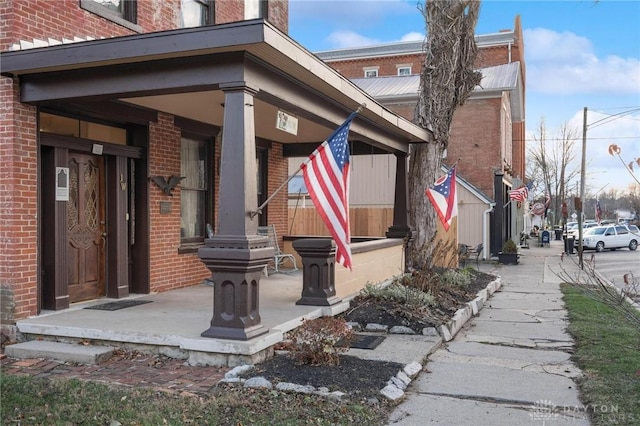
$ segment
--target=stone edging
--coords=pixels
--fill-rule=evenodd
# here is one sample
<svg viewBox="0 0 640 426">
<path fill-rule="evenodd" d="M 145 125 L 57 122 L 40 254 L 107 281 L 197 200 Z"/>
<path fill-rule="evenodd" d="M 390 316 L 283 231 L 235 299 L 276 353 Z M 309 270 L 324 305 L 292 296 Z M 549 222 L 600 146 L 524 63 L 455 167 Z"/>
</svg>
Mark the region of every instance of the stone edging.
<svg viewBox="0 0 640 426">
<path fill-rule="evenodd" d="M 502 284 L 501 278 L 498 276 L 495 280 L 490 282 L 486 288 L 478 292 L 477 296 L 474 300 L 467 302 L 465 307 L 458 310 L 451 319 L 445 324 L 440 325 L 437 329 L 443 341 L 447 342 L 453 339 L 458 332 L 472 316 L 478 315 L 483 306 L 491 295 L 501 288 Z M 396 401 L 404 397 L 404 391 L 407 387 L 412 379 L 421 371 L 424 366 L 418 362 L 414 362 L 405 366 L 404 370 L 415 364 L 417 367 L 416 374 L 409 375 L 410 379 L 406 382 L 397 376 L 391 378 L 387 385 L 379 392 L 389 400 Z M 427 334 L 424 329 L 422 334 Z M 397 374 L 401 375 L 402 371 Z"/>
<path fill-rule="evenodd" d="M 477 293 L 477 297 L 471 301 L 466 303 L 466 306 L 457 310 L 451 319 L 446 323 L 439 326 L 438 330 L 444 341 L 447 342 L 453 339 L 457 333 L 466 323 L 471 317 L 477 315 L 491 295 L 501 288 L 502 284 L 501 278 L 498 276 L 495 280 L 490 282 L 485 289 L 482 290 Z"/>
<path fill-rule="evenodd" d="M 503 286 L 499 275 L 496 280 L 489 283 L 485 289 L 479 291 L 475 299 L 467 303 L 465 307 L 458 310 L 446 324 L 440 325 L 437 329 L 443 341 L 451 341 L 469 319 L 478 314 L 490 296 Z M 408 364 L 387 382 L 386 386 L 379 393 L 390 401 L 398 401 L 404 397 L 404 392 L 411 382 L 423 369 L 424 365 L 415 361 Z M 254 369 L 254 365 L 241 365 L 227 372 L 224 377 L 219 383 L 241 384 L 245 387 L 251 388 L 274 389 L 273 383 L 263 377 L 254 377 L 246 379 L 239 376 Z M 313 394 L 335 400 L 341 400 L 347 395 L 339 391 L 330 392 L 328 388 L 294 384 L 295 383 L 280 382 L 275 385 L 275 390 Z"/>
</svg>

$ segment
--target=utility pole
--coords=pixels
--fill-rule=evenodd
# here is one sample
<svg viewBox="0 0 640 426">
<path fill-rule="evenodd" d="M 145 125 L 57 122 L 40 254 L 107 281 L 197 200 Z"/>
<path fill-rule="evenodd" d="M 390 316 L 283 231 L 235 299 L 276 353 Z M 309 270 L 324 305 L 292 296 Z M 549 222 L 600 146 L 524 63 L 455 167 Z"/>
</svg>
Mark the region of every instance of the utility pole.
<svg viewBox="0 0 640 426">
<path fill-rule="evenodd" d="M 581 161 L 581 191 L 579 201 L 576 207 L 578 214 L 578 236 L 579 240 L 578 244 L 579 264 L 580 269 L 583 269 L 583 205 L 586 194 L 585 184 L 586 170 L 586 147 L 587 125 L 587 107 L 584 107 L 583 120 L 582 156 Z"/>
</svg>

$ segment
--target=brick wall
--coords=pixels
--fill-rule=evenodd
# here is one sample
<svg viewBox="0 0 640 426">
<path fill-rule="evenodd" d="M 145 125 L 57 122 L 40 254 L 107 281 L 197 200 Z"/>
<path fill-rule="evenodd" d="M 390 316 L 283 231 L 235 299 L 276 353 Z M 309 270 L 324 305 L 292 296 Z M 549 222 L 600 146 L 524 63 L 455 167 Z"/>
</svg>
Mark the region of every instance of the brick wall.
<svg viewBox="0 0 640 426">
<path fill-rule="evenodd" d="M 150 278 L 151 292 L 159 292 L 197 284 L 211 274 L 200 260 L 196 253 L 178 254 L 181 239 L 180 234 L 181 225 L 180 184 L 173 192 L 173 196 L 167 196 L 155 185 L 150 185 L 149 203 L 150 207 Z M 167 177 L 172 175 L 179 176 L 181 171 L 180 149 L 181 141 L 181 131 L 174 126 L 173 116 L 159 113 L 157 123 L 151 123 L 149 130 L 149 176 L 155 176 L 159 175 Z M 171 202 L 171 210 L 169 214 L 160 214 L 160 202 Z"/>
<path fill-rule="evenodd" d="M 373 58 L 366 58 L 354 60 L 329 62 L 327 63 L 347 78 L 364 78 L 364 72 L 365 68 L 378 68 L 378 76 L 397 76 L 398 72 L 397 70 L 398 66 L 411 66 L 411 70 L 412 74 L 419 74 L 422 66 L 423 59 L 423 55 L 402 55 L 396 56 Z"/>
<path fill-rule="evenodd" d="M 136 32 L 79 7 L 80 0 L 16 0 L 0 2 L 2 38 L 0 42 L 0 50 L 7 50 L 12 44 L 22 40 L 53 38 L 59 40 L 63 38 L 71 39 L 75 36 L 80 37 L 107 38 L 135 34 Z M 180 20 L 180 0 L 137 0 L 137 25 L 141 27 L 143 32 L 161 31 L 179 28 Z M 215 1 L 216 23 L 224 23 L 244 20 L 244 2 L 239 0 Z M 269 1 L 269 21 L 284 32 L 288 33 L 288 1 L 284 0 Z"/>
<path fill-rule="evenodd" d="M 446 163 L 451 164 L 458 160 L 457 169 L 460 175 L 491 197 L 493 196 L 493 183 L 494 171 L 502 169 L 501 124 L 501 99 L 485 99 L 477 100 L 468 101 L 455 112 L 452 126 L 450 139 L 456 142 L 449 144 Z"/>
<path fill-rule="evenodd" d="M 288 160 L 282 156 L 282 144 L 274 143 L 268 153 L 268 171 L 267 196 L 271 196 L 281 184 L 288 179 Z M 283 246 L 282 236 L 289 235 L 288 222 L 288 192 L 285 186 L 268 204 L 268 223 L 275 225 L 276 231 L 280 241 L 279 242 L 281 249 Z"/>
<path fill-rule="evenodd" d="M 215 16 L 216 24 L 220 24 L 240 21 L 244 21 L 244 1 L 238 0 L 216 0 L 215 5 Z M 268 21 L 285 33 L 288 33 L 288 0 L 270 0 L 268 3 Z"/>
<path fill-rule="evenodd" d="M 0 156 L 3 162 L 0 172 L 0 284 L 3 298 L 11 298 L 13 303 L 7 304 L 3 303 L 1 318 L 3 324 L 11 324 L 17 319 L 36 314 L 37 308 L 37 152 L 36 135 L 36 117 L 35 108 L 18 102 L 18 84 L 8 78 L 1 78 L 0 84 Z"/>
</svg>

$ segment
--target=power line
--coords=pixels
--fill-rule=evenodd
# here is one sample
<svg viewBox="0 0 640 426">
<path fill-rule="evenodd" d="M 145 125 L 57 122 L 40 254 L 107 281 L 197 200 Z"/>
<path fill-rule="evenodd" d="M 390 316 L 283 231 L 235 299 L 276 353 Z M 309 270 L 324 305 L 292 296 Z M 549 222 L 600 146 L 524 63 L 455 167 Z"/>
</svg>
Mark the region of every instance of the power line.
<svg viewBox="0 0 640 426">
<path fill-rule="evenodd" d="M 632 113 L 636 111 L 640 111 L 640 108 L 636 108 L 630 110 L 621 112 L 621 113 L 610 115 L 607 117 L 601 119 L 589 124 L 587 124 L 587 129 L 590 129 L 599 126 L 593 126 L 596 124 L 601 123 L 598 125 L 602 125 L 619 118 Z"/>
<path fill-rule="evenodd" d="M 587 140 L 613 140 L 640 139 L 640 136 L 630 136 L 626 137 L 588 137 Z M 515 142 L 540 142 L 540 139 L 524 139 L 522 140 L 512 140 Z M 555 137 L 557 138 L 545 138 L 544 141 L 548 141 L 552 142 L 557 141 L 562 141 L 566 139 Z M 576 141 L 580 138 L 571 138 L 571 139 Z"/>
</svg>

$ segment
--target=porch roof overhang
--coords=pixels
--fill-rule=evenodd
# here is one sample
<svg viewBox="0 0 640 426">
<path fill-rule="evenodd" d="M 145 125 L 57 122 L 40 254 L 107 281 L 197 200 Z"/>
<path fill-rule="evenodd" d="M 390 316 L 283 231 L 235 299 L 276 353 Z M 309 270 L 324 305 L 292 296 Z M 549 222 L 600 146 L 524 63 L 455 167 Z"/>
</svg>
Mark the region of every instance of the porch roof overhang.
<svg viewBox="0 0 640 426">
<path fill-rule="evenodd" d="M 286 144 L 295 155 L 315 149 L 352 111 L 364 104 L 363 109 L 351 126 L 350 139 L 386 152 L 408 152 L 409 143 L 425 142 L 428 137 L 428 132 L 391 111 L 272 25 L 262 19 L 227 24 L 175 30 L 66 44 L 0 53 L 2 75 L 19 78 L 21 102 L 40 105 L 87 104 L 114 102 L 163 112 L 217 126 L 222 126 L 224 110 L 224 88 L 234 85 L 246 85 L 258 89 L 255 97 L 256 137 Z M 299 119 L 298 134 L 292 135 L 276 128 L 276 117 L 279 109 Z"/>
</svg>

